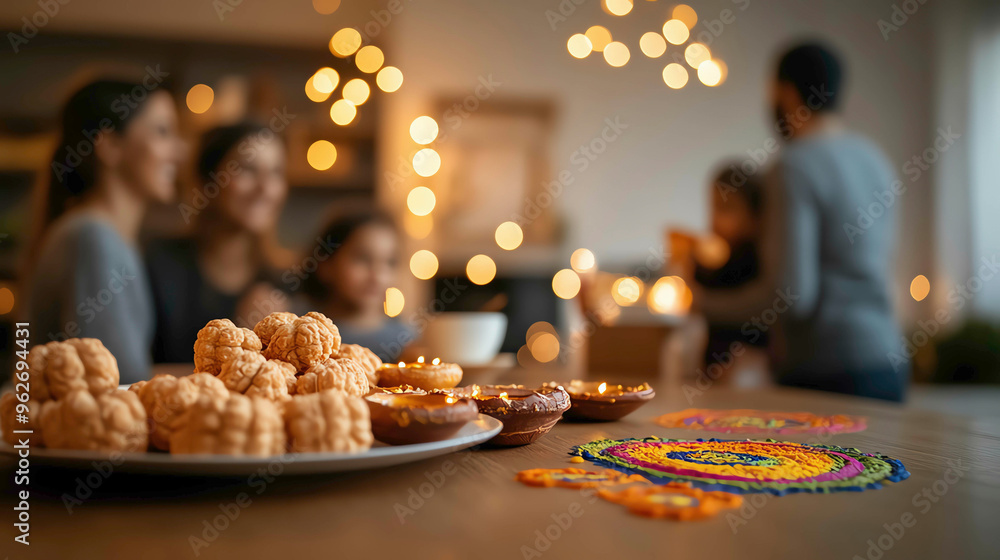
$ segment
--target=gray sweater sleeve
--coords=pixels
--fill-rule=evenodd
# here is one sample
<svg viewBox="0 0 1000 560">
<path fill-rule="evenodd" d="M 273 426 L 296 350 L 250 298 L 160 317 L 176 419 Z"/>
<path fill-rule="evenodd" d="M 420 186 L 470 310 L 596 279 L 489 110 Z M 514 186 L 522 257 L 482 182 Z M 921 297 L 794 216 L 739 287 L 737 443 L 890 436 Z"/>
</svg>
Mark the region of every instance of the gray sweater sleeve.
<svg viewBox="0 0 1000 560">
<path fill-rule="evenodd" d="M 63 294 L 60 312 L 63 324 L 77 323 L 80 337 L 98 338 L 110 350 L 117 360 L 123 384 L 148 378 L 150 369 L 150 342 L 146 325 L 151 319 L 145 275 L 135 250 L 130 247 L 109 227 L 91 222 L 76 229 L 72 244 L 76 250 L 66 252 L 68 259 L 64 266 L 71 266 L 69 288 L 73 294 Z"/>
</svg>

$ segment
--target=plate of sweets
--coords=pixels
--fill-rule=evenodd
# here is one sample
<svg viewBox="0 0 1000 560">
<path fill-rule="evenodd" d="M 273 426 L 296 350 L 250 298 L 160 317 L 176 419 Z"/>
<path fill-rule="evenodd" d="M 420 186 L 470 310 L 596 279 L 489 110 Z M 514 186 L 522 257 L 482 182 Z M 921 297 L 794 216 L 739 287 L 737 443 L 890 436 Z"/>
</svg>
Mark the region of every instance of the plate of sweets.
<svg viewBox="0 0 1000 560">
<path fill-rule="evenodd" d="M 396 366 L 387 367 L 366 347 L 343 343 L 336 325 L 322 313 L 310 312 L 303 316 L 280 312 L 265 317 L 253 329 L 241 328 L 224 318 L 211 321 L 199 332 L 194 345 L 194 372 L 181 377 L 163 373 L 131 385 L 120 385 L 116 358 L 97 339 L 71 339 L 34 346 L 27 357 L 27 392 L 0 395 L 0 426 L 3 432 L 0 454 L 15 457 L 28 446 L 33 464 L 88 469 L 97 461 L 111 460 L 119 472 L 174 475 L 247 476 L 280 462 L 282 474 L 331 473 L 391 466 L 442 455 L 481 444 L 501 432 L 502 423 L 477 411 L 475 401 L 429 394 L 428 390 L 452 388 L 461 380 L 461 368 L 453 364 L 428 364 L 417 372 L 418 386 L 380 387 L 397 379 L 410 379 Z"/>
</svg>

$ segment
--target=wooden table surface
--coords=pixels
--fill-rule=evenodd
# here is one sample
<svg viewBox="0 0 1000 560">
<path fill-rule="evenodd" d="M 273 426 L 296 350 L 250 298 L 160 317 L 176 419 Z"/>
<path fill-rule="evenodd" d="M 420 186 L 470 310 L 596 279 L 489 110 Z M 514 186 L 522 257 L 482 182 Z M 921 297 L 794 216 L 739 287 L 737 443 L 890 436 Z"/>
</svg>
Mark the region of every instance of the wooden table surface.
<svg viewBox="0 0 1000 560">
<path fill-rule="evenodd" d="M 594 439 L 657 436 L 676 438 L 712 437 L 711 432 L 661 428 L 650 421 L 655 415 L 691 407 L 680 387 L 658 388 L 657 399 L 621 422 L 598 424 L 559 423 L 548 435 L 530 446 L 505 449 L 477 449 L 392 468 L 328 476 L 276 477 L 264 486 L 247 480 L 140 476 L 113 472 L 90 497 L 69 512 L 60 498 L 89 472 L 31 468 L 31 552 L 10 542 L 13 501 L 9 490 L 4 496 L 4 542 L 0 554 L 15 558 L 305 558 L 664 558 L 674 557 L 763 559 L 852 558 L 997 558 L 1000 554 L 1000 422 L 996 420 L 928 412 L 856 398 L 787 389 L 744 391 L 714 386 L 692 402 L 698 408 L 744 408 L 866 415 L 868 431 L 821 438 L 827 443 L 885 453 L 901 460 L 912 474 L 908 480 L 876 490 L 825 495 L 747 496 L 743 510 L 704 521 L 683 523 L 637 517 L 616 506 L 569 489 L 526 487 L 512 480 L 516 472 L 527 468 L 581 466 L 568 463 L 568 448 Z M 206 531 L 206 525 L 226 511 L 239 514 L 220 531 Z M 776 436 L 791 441 L 816 442 L 816 436 Z M 13 465 L 3 464 L 3 479 L 11 486 Z M 906 514 L 917 520 L 911 528 L 899 524 Z"/>
</svg>

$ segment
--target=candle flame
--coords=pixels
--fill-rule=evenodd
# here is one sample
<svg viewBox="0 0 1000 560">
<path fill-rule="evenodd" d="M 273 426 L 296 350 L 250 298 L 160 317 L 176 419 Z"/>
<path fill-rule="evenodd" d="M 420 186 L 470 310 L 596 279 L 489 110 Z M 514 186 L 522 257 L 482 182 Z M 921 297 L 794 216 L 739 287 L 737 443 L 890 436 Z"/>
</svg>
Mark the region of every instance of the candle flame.
<svg viewBox="0 0 1000 560">
<path fill-rule="evenodd" d="M 401 361 L 398 363 L 398 367 L 402 368 L 405 367 L 405 362 Z"/>
<path fill-rule="evenodd" d="M 417 362 L 423 364 L 425 360 L 425 357 L 423 356 L 419 356 Z"/>
<path fill-rule="evenodd" d="M 432 360 L 432 364 L 435 365 L 439 365 L 441 362 L 440 358 L 435 358 Z"/>
<path fill-rule="evenodd" d="M 603 395 L 607 389 L 607 384 L 606 382 L 602 382 L 599 387 L 598 389 L 599 393 Z"/>
</svg>

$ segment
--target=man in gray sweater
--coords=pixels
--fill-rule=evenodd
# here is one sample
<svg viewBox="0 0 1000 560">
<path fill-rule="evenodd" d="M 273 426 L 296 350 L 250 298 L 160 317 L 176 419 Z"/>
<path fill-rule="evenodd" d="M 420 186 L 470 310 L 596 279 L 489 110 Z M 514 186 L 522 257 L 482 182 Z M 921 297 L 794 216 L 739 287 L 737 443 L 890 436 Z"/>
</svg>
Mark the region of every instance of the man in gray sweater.
<svg viewBox="0 0 1000 560">
<path fill-rule="evenodd" d="M 772 331 L 772 354 L 778 382 L 782 384 L 898 401 L 902 401 L 909 376 L 909 363 L 900 363 L 900 331 L 893 317 L 888 281 L 894 254 L 894 207 L 900 185 L 886 156 L 868 139 L 843 129 L 835 114 L 842 97 L 842 67 L 834 54 L 822 45 L 808 44 L 793 48 L 780 58 L 773 89 L 775 128 L 785 143 L 779 159 L 768 173 L 761 247 L 760 275 L 755 282 L 733 290 L 695 290 L 699 307 L 710 320 L 744 322 L 744 334 Z"/>
</svg>

